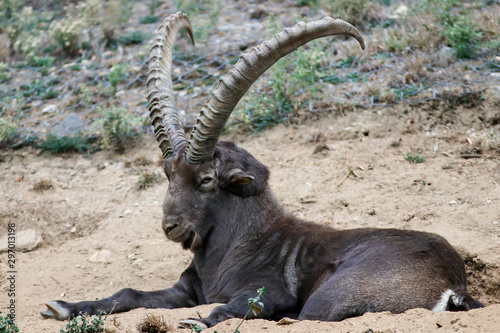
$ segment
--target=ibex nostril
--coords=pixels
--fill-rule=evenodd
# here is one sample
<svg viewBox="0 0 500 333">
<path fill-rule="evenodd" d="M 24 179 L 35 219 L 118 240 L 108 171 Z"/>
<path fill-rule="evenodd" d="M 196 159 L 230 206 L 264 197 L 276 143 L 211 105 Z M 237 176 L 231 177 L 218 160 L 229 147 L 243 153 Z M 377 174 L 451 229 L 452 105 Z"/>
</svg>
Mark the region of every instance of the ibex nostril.
<svg viewBox="0 0 500 333">
<path fill-rule="evenodd" d="M 177 224 L 172 224 L 162 223 L 162 229 L 167 233 L 171 231 L 173 229 L 179 225 Z"/>
</svg>

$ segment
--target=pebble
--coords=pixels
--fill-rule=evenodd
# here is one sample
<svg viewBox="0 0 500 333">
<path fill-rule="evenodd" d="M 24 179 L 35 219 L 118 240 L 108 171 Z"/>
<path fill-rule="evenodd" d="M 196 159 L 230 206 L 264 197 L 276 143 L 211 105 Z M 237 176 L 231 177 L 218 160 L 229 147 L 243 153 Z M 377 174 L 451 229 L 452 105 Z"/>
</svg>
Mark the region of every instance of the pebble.
<svg viewBox="0 0 500 333">
<path fill-rule="evenodd" d="M 102 263 L 106 262 L 110 262 L 111 252 L 112 251 L 106 250 L 102 250 L 94 253 L 88 260 L 90 262 Z"/>
</svg>

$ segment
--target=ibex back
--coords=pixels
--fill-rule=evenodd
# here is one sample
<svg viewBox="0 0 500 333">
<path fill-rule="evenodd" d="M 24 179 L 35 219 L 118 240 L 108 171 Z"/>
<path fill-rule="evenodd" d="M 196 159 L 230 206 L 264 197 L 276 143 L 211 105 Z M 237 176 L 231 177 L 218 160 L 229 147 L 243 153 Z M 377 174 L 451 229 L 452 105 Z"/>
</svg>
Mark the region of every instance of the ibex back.
<svg viewBox="0 0 500 333">
<path fill-rule="evenodd" d="M 268 292 L 262 296 L 264 306 L 258 317 L 274 319 L 289 316 L 304 319 L 336 321 L 368 312 L 385 311 L 400 313 L 408 309 L 420 307 L 436 311 L 465 310 L 484 306 L 468 294 L 465 267 L 460 256 L 447 241 L 438 235 L 415 231 L 391 229 L 362 229 L 340 230 L 300 220 L 287 212 L 273 194 L 268 185 L 269 170 L 246 151 L 229 142 L 217 141 L 224 125 L 238 101 L 254 81 L 277 60 L 310 40 L 327 35 L 346 34 L 355 37 L 364 48 L 363 39 L 354 27 L 342 21 L 329 18 L 308 23 L 300 23 L 252 49 L 219 83 L 203 108 L 188 141 L 180 123 L 173 93 L 171 75 L 172 49 L 178 30 L 185 29 L 192 35 L 190 23 L 184 14 L 178 13 L 166 19 L 160 27 L 151 52 L 148 80 L 150 113 L 158 142 L 165 158 L 164 168 L 169 184 L 163 207 L 162 228 L 168 238 L 195 253 L 192 262 L 172 288 L 149 292 L 125 289 L 103 300 L 72 303 L 61 301 L 48 302 L 41 316 L 63 320 L 81 313 L 121 312 L 140 307 L 151 308 L 169 308 L 188 307 L 209 303 L 227 303 L 215 308 L 207 318 L 183 321 L 188 325 L 196 324 L 206 328 L 229 318 L 244 316 L 248 310 L 247 299 L 256 295 L 257 288 L 265 286 Z"/>
</svg>

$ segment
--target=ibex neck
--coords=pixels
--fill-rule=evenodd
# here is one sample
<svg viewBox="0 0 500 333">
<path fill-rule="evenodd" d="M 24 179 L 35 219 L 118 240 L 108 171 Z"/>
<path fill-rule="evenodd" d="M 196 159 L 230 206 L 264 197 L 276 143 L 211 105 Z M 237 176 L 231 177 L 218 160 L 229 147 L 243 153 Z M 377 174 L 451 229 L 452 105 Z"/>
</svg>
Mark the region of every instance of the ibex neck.
<svg viewBox="0 0 500 333">
<path fill-rule="evenodd" d="M 237 248 L 246 244 L 249 239 L 254 239 L 258 238 L 268 230 L 287 213 L 271 191 L 267 190 L 257 195 L 245 198 L 239 197 L 232 194 L 227 195 L 220 203 L 220 207 L 225 207 L 213 213 L 212 217 L 213 228 L 205 241 L 204 250 L 196 256 L 211 258 L 210 263 L 220 263 L 228 252 L 233 251 Z"/>
</svg>

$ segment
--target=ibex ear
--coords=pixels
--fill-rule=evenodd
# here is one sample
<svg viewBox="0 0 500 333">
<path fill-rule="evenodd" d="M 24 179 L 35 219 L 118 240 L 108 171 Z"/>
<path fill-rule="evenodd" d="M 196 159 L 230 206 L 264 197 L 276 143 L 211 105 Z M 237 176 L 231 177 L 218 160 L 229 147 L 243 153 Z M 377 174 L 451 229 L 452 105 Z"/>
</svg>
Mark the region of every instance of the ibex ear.
<svg viewBox="0 0 500 333">
<path fill-rule="evenodd" d="M 229 171 L 229 175 L 230 185 L 237 186 L 247 185 L 253 182 L 255 178 L 251 175 L 247 174 L 241 170 L 236 168 Z"/>
<path fill-rule="evenodd" d="M 219 186 L 240 197 L 247 197 L 255 195 L 264 191 L 267 187 L 267 182 L 269 175 L 269 171 L 266 166 L 257 161 L 254 157 L 244 150 L 237 147 L 231 142 L 219 141 L 217 147 L 215 157 L 217 174 L 219 178 Z"/>
<path fill-rule="evenodd" d="M 258 188 L 254 185 L 256 184 L 254 176 L 250 175 L 249 173 L 242 170 L 238 168 L 232 168 L 224 174 L 224 181 L 220 183 L 221 187 L 226 189 L 235 194 L 242 197 L 247 197 L 255 194 L 258 192 Z"/>
</svg>

